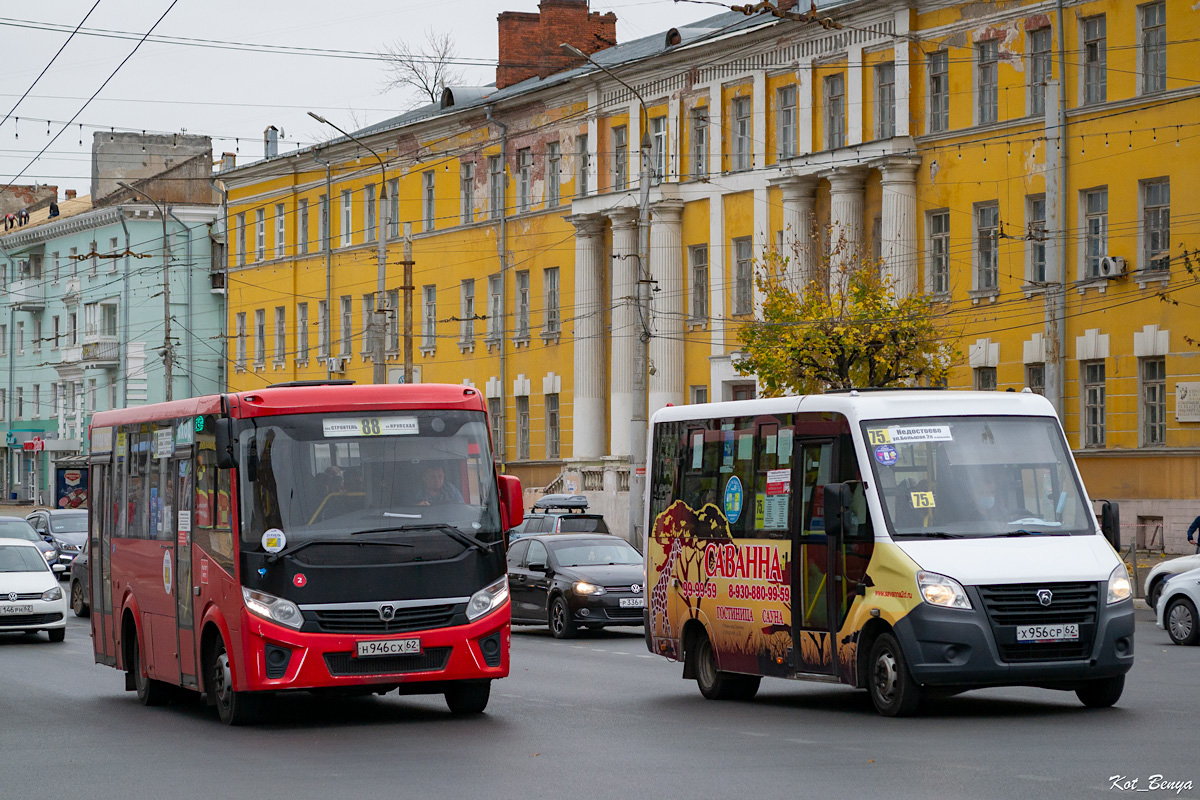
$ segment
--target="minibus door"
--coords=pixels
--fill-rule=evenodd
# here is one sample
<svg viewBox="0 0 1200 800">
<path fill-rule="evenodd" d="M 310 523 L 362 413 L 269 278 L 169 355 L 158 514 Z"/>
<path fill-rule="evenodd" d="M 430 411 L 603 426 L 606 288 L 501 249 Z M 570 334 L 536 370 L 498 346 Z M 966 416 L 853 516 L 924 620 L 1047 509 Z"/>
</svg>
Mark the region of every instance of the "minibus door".
<svg viewBox="0 0 1200 800">
<path fill-rule="evenodd" d="M 837 583 L 835 565 L 836 542 L 831 542 L 824 529 L 824 485 L 836 481 L 834 439 L 821 439 L 797 439 L 795 443 L 795 470 L 792 485 L 799 488 L 797 502 L 793 502 L 794 560 L 792 572 L 792 601 L 794 666 L 797 673 L 835 675 L 837 670 L 833 620 L 837 618 L 834 602 Z"/>
<path fill-rule="evenodd" d="M 174 495 L 176 499 L 175 573 L 177 636 L 181 684 L 186 687 L 199 689 L 195 656 L 196 646 L 193 617 L 192 556 L 192 502 L 193 496 L 191 447 L 187 452 L 173 460 L 172 476 L 176 484 Z"/>
</svg>

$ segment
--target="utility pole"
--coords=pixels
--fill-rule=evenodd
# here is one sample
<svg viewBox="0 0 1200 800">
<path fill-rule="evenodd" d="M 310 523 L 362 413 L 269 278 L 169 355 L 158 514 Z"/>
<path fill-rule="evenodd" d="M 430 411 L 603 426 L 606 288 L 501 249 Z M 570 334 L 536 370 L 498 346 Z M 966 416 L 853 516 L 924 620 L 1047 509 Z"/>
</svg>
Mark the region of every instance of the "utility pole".
<svg viewBox="0 0 1200 800">
<path fill-rule="evenodd" d="M 404 259 L 403 263 L 404 271 L 404 284 L 402 288 L 404 295 L 404 316 L 403 320 L 404 350 L 404 363 L 403 380 L 406 385 L 412 384 L 414 379 L 413 370 L 413 296 L 414 288 L 412 278 L 413 259 L 412 254 L 412 223 L 407 221 L 404 225 Z"/>
<path fill-rule="evenodd" d="M 162 220 L 162 255 L 164 314 L 164 344 L 162 350 L 162 356 L 164 363 L 164 401 L 173 401 L 173 352 L 171 336 L 170 286 L 169 279 L 169 249 L 167 227 L 167 211 L 165 204 L 161 205 L 148 194 L 125 182 L 118 181 L 118 185 L 149 200 L 156 208 Z"/>
</svg>

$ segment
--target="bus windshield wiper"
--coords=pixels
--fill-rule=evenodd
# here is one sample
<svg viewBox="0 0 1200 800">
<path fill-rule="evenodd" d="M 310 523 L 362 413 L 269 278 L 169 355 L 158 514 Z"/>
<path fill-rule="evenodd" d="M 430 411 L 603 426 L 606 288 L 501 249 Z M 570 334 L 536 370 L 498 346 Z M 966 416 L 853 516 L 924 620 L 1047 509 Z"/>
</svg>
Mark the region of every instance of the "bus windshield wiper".
<svg viewBox="0 0 1200 800">
<path fill-rule="evenodd" d="M 1015 530 L 997 535 L 1003 538 L 1012 538 L 1026 536 L 1057 536 L 1068 535 L 1060 531 L 1048 531 L 1020 529 Z"/>
<path fill-rule="evenodd" d="M 352 543 L 344 539 L 325 539 L 308 540 L 277 552 L 268 554 L 267 563 L 274 563 L 283 557 L 292 555 L 310 546 L 321 544 L 326 545 L 343 545 Z M 353 544 L 360 545 L 370 544 L 375 545 L 386 545 L 402 547 L 414 547 L 411 543 L 397 542 L 353 542 Z"/>
<path fill-rule="evenodd" d="M 917 531 L 913 532 L 898 533 L 897 536 L 903 538 L 926 538 L 949 539 L 957 539 L 966 538 L 965 534 L 952 533 L 941 531 Z"/>
<path fill-rule="evenodd" d="M 425 524 L 412 524 L 356 531 L 351 534 L 353 536 L 372 533 L 430 531 L 440 531 L 464 546 L 474 548 L 486 553 L 491 553 L 488 545 L 448 524 L 433 523 Z"/>
</svg>

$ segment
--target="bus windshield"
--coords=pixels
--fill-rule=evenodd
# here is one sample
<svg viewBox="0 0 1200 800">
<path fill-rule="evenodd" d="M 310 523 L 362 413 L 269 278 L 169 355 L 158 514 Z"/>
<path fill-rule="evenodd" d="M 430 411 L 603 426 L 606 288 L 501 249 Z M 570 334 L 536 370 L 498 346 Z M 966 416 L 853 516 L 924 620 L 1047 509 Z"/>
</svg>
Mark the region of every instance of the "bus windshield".
<svg viewBox="0 0 1200 800">
<path fill-rule="evenodd" d="M 272 552 L 310 542 L 366 541 L 370 534 L 404 533 L 405 529 L 423 531 L 424 537 L 442 531 L 469 543 L 463 534 L 486 545 L 501 540 L 501 529 L 496 484 L 485 416 L 481 411 L 407 410 L 394 412 L 308 414 L 254 418 L 244 422 L 238 439 L 242 509 L 241 535 L 244 552 Z M 282 541 L 270 537 L 282 531 Z"/>
<path fill-rule="evenodd" d="M 1094 534 L 1094 518 L 1086 505 L 1060 430 L 1054 418 L 999 416 L 921 418 L 864 421 L 863 431 L 890 532 L 898 538 L 930 536 L 962 538 L 1001 536 Z"/>
</svg>

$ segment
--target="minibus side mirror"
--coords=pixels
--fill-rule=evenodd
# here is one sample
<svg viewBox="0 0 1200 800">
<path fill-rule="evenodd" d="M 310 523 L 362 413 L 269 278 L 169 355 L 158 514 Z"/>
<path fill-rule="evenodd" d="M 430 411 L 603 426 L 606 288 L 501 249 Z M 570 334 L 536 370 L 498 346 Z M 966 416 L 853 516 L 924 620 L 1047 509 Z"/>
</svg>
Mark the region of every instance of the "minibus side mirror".
<svg viewBox="0 0 1200 800">
<path fill-rule="evenodd" d="M 1102 534 L 1109 542 L 1115 550 L 1120 551 L 1121 544 L 1120 537 L 1120 524 L 1119 503 L 1105 500 L 1102 501 L 1100 526 Z"/>
<path fill-rule="evenodd" d="M 824 524 L 826 536 L 839 537 L 854 533 L 851 522 L 852 489 L 847 483 L 831 483 L 824 486 Z"/>
<path fill-rule="evenodd" d="M 219 469 L 230 469 L 237 466 L 236 457 L 234 451 L 232 435 L 232 421 L 228 418 L 218 418 L 214 422 L 216 465 Z"/>
<path fill-rule="evenodd" d="M 497 481 L 502 521 L 502 529 L 506 530 L 516 527 L 522 523 L 524 516 L 521 482 L 516 476 L 502 474 L 497 476 Z"/>
</svg>

